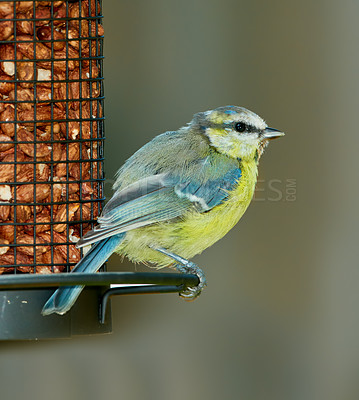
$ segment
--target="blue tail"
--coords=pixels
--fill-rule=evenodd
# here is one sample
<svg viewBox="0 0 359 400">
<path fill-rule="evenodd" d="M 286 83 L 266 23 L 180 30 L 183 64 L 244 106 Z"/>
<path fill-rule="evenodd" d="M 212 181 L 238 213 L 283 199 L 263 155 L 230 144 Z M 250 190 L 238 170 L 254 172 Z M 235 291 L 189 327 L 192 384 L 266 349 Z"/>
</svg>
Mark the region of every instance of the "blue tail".
<svg viewBox="0 0 359 400">
<path fill-rule="evenodd" d="M 102 240 L 92 246 L 90 250 L 85 255 L 78 263 L 72 271 L 73 272 L 80 272 L 93 273 L 98 271 L 99 269 L 106 261 L 123 239 L 125 232 Z M 84 287 L 85 286 L 64 286 L 66 287 L 61 287 L 55 291 L 53 295 L 47 301 L 42 310 L 42 315 L 48 315 L 54 313 L 62 315 L 69 311 L 77 299 Z"/>
</svg>

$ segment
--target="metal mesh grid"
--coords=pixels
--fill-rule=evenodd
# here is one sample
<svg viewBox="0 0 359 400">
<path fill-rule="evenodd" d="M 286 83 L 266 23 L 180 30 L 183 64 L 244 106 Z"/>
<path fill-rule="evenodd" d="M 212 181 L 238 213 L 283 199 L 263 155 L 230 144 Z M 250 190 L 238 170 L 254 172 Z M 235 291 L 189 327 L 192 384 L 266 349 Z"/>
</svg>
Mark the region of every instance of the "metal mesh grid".
<svg viewBox="0 0 359 400">
<path fill-rule="evenodd" d="M 60 1 L 16 1 L 0 2 L 0 243 L 0 273 L 33 273 L 68 272 L 81 257 L 80 250 L 76 249 L 74 243 L 91 228 L 101 209 L 103 198 L 103 79 L 102 73 L 103 39 L 101 0 Z"/>
</svg>

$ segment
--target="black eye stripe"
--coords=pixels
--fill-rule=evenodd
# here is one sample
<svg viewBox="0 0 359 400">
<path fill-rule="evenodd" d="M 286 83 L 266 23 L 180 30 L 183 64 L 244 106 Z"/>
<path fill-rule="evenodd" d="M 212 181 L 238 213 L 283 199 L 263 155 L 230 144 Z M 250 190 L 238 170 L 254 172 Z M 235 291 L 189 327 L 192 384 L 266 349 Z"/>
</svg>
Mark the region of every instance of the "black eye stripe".
<svg viewBox="0 0 359 400">
<path fill-rule="evenodd" d="M 252 132 L 250 133 L 254 132 L 258 132 L 261 131 L 257 128 L 251 125 L 247 125 L 247 132 Z"/>
<path fill-rule="evenodd" d="M 260 133 L 263 131 L 259 128 L 242 122 L 228 122 L 230 121 L 219 124 L 221 123 L 216 123 L 210 122 L 206 127 L 205 125 L 201 126 L 201 129 L 204 130 L 208 128 L 217 129 L 231 129 L 240 133 Z M 242 132 L 237 130 L 236 125 L 240 123 L 240 124 L 244 124 L 245 128 Z"/>
<path fill-rule="evenodd" d="M 236 122 L 234 125 L 234 129 L 238 132 L 242 133 L 244 132 L 251 133 L 260 132 L 260 129 L 257 128 L 251 125 L 246 124 L 242 122 Z"/>
</svg>

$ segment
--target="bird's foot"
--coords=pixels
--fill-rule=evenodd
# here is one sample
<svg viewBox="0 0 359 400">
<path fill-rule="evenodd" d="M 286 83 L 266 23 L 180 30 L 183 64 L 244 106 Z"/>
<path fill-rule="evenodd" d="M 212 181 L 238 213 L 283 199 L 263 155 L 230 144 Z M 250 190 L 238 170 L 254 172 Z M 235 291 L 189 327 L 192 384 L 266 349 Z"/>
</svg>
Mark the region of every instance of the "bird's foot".
<svg viewBox="0 0 359 400">
<path fill-rule="evenodd" d="M 203 271 L 194 263 L 182 257 L 168 251 L 168 250 L 161 248 L 156 248 L 156 250 L 168 256 L 177 262 L 176 268 L 179 272 L 197 275 L 199 282 L 198 286 L 192 287 L 188 287 L 180 293 L 178 294 L 187 301 L 191 301 L 196 299 L 201 293 L 205 286 L 207 285 L 205 276 Z"/>
<path fill-rule="evenodd" d="M 206 285 L 207 285 L 205 276 L 202 270 L 194 263 L 185 259 L 186 263 L 185 264 L 181 263 L 176 265 L 176 269 L 181 272 L 185 273 L 194 274 L 199 278 L 199 284 L 194 287 L 188 287 L 183 291 L 178 294 L 186 300 L 189 301 L 195 300 L 199 296 Z"/>
</svg>

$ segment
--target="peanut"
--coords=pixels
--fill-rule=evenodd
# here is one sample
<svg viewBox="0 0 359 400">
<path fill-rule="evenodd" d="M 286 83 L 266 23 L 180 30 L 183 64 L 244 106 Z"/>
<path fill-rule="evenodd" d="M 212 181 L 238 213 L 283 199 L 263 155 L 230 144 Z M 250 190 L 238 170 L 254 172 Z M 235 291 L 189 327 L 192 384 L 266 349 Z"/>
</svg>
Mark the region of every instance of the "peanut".
<svg viewBox="0 0 359 400">
<path fill-rule="evenodd" d="M 1 40 L 7 40 L 14 32 L 14 21 L 10 20 L 11 19 L 9 18 L 13 18 L 13 14 L 12 14 L 5 16 L 5 19 L 9 19 L 7 22 L 6 20 L 1 22 L 0 23 L 0 36 Z"/>
<path fill-rule="evenodd" d="M 48 243 L 42 238 L 38 236 L 36 236 L 36 243 L 34 243 L 34 237 L 30 235 L 24 234 L 17 236 L 17 242 L 20 246 L 17 247 L 17 251 L 29 256 L 33 256 L 34 254 L 34 246 L 32 245 L 36 244 L 36 252 L 42 254 L 49 250 L 49 246 L 45 246 L 44 244 Z M 21 246 L 22 244 L 26 245 L 28 246 Z"/>
<path fill-rule="evenodd" d="M 13 13 L 14 9 L 14 3 L 9 1 L 5 2 L 0 2 L 0 18 L 6 18 L 6 16 L 12 13 Z"/>
<path fill-rule="evenodd" d="M 1 71 L 0 72 L 0 92 L 1 94 L 6 96 L 7 95 L 13 90 L 14 90 L 15 86 L 13 78 L 6 74 Z M 3 111 L 2 109 L 1 112 Z"/>
<path fill-rule="evenodd" d="M 9 219 L 10 211 L 10 206 L 6 205 L 0 205 L 0 219 L 1 221 L 5 221 Z"/>
<path fill-rule="evenodd" d="M 30 203 L 34 202 L 34 189 L 35 189 L 35 201 L 38 202 L 44 201 L 50 194 L 51 192 L 51 188 L 49 184 L 37 184 L 36 183 L 35 188 L 33 184 L 23 184 L 25 185 L 17 186 L 17 201 L 26 203 Z"/>
<path fill-rule="evenodd" d="M 64 204 L 59 206 L 55 219 L 55 222 L 61 222 L 70 221 L 74 218 L 74 213 L 76 212 L 80 205 L 78 204 L 71 203 L 69 204 Z M 54 226 L 54 230 L 57 232 L 62 232 L 66 229 L 67 223 L 62 223 L 64 224 L 58 224 Z"/>
<path fill-rule="evenodd" d="M 19 33 L 23 35 L 32 35 L 34 31 L 33 24 L 33 22 L 25 19 L 28 18 L 26 15 L 18 12 L 16 16 L 17 21 L 16 22 L 16 29 L 17 33 Z M 25 3 L 26 2 L 19 2 L 21 3 Z M 28 2 L 26 3 L 31 3 L 32 2 Z"/>
<path fill-rule="evenodd" d="M 11 207 L 11 220 L 18 222 L 23 222 L 27 220 L 31 217 L 32 213 L 32 210 L 30 206 L 18 205 Z M 15 217 L 15 212 L 16 214 L 16 220 Z"/>
<path fill-rule="evenodd" d="M 37 36 L 39 40 L 44 41 L 44 45 L 51 49 L 52 47 L 51 48 L 52 45 L 55 51 L 62 50 L 64 49 L 66 43 L 65 40 L 65 35 L 61 32 L 54 28 L 53 31 L 52 31 L 50 26 L 43 26 L 37 30 Z M 52 42 L 50 42 L 54 40 L 56 41 Z M 62 41 L 57 41 L 60 40 Z"/>
<path fill-rule="evenodd" d="M 9 241 L 5 239 L 1 239 L 0 237 L 0 256 L 4 255 L 10 248 L 11 247 L 7 246 L 9 243 Z"/>
<path fill-rule="evenodd" d="M 26 154 L 31 157 L 45 157 L 51 153 L 52 147 L 44 143 L 38 143 L 34 142 L 34 136 L 24 128 L 21 128 L 17 133 L 17 137 L 19 141 L 26 142 L 19 145 L 20 149 Z"/>
<path fill-rule="evenodd" d="M 0 152 L 2 152 L 8 150 L 14 146 L 14 144 L 11 138 L 8 136 L 1 133 L 0 134 Z"/>
</svg>

